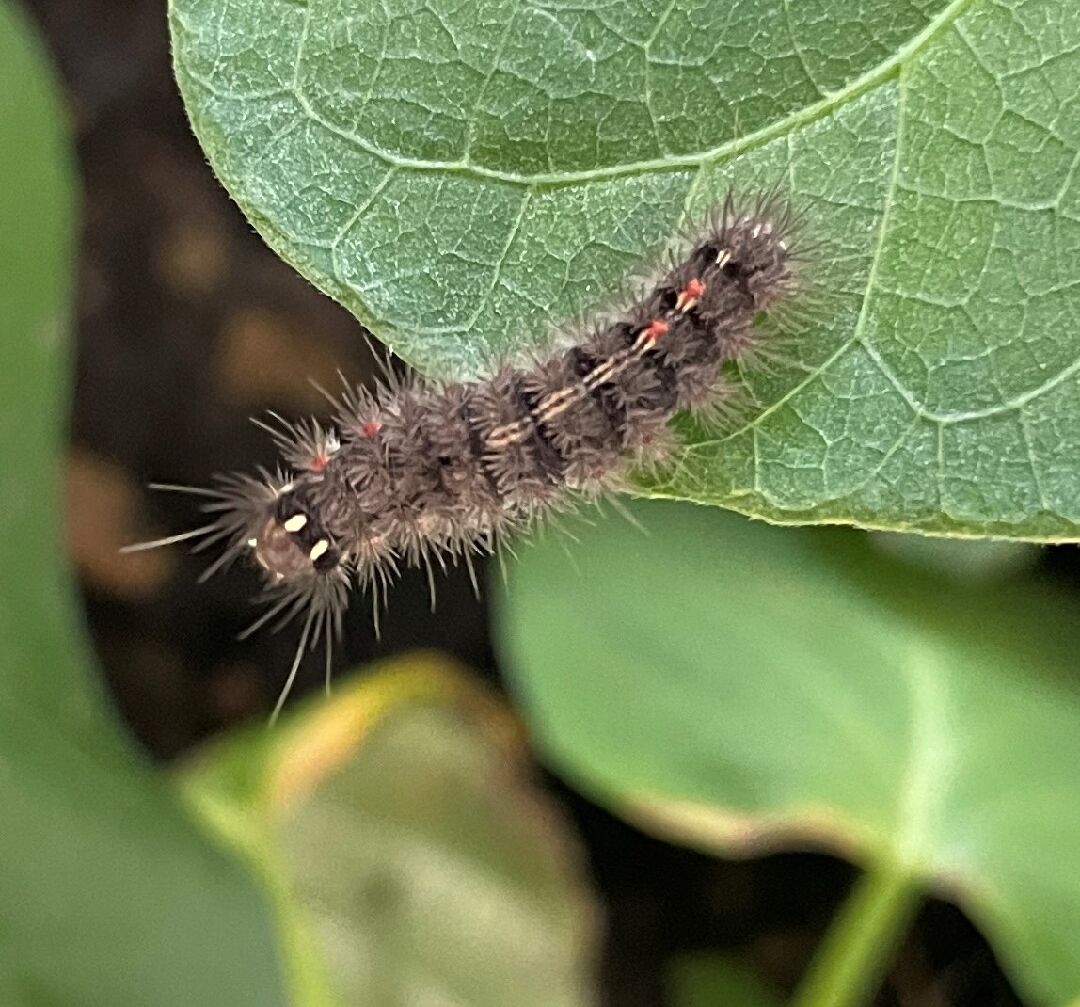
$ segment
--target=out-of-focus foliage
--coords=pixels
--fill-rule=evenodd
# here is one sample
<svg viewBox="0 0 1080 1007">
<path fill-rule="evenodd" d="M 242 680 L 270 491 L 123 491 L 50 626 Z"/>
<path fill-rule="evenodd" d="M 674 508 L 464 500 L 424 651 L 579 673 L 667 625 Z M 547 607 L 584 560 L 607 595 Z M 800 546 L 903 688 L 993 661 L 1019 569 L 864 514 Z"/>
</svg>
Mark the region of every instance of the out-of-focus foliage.
<svg viewBox="0 0 1080 1007">
<path fill-rule="evenodd" d="M 1070 813 L 1080 799 L 1080 681 L 1075 670 L 1080 638 L 1073 597 L 1046 590 L 1027 575 L 971 587 L 885 559 L 860 532 L 779 529 L 703 508 L 657 503 L 633 509 L 648 535 L 619 519 L 581 530 L 572 565 L 556 542 L 526 549 L 501 603 L 503 651 L 543 745 L 562 769 L 606 804 L 677 839 L 720 851 L 747 853 L 774 847 L 824 847 L 927 890 L 938 888 L 960 901 L 989 936 L 1017 984 L 1039 1002 L 1061 1003 L 1080 992 L 1080 873 L 1080 817 Z"/>
<path fill-rule="evenodd" d="M 717 1007 L 724 1004 L 733 1007 L 779 1007 L 780 1001 L 764 987 L 757 978 L 738 962 L 715 954 L 682 954 L 672 961 L 669 970 L 669 997 L 672 1007 Z"/>
<path fill-rule="evenodd" d="M 521 731 L 506 709 L 442 659 L 417 658 L 398 662 L 336 692 L 329 703 L 301 713 L 273 732 L 257 731 L 212 751 L 189 773 L 188 790 L 196 806 L 251 857 L 278 898 L 279 909 L 289 931 L 298 1004 L 407 1004 L 419 1007 L 456 1003 L 479 1007 L 582 1007 L 593 1002 L 592 962 L 595 915 L 582 873 L 579 853 L 555 806 L 529 784 Z"/>
<path fill-rule="evenodd" d="M 5 527 L 0 540 L 0 910 L 0 999 L 6 1007 L 48 1004 L 119 1005 L 260 1005 L 283 1004 L 270 917 L 257 888 L 235 860 L 222 854 L 199 832 L 157 777 L 123 743 L 96 685 L 97 676 L 80 632 L 74 592 L 62 564 L 58 484 L 69 376 L 68 304 L 71 285 L 74 175 L 64 112 L 38 42 L 11 3 L 0 4 L 0 335 L 6 377 L 0 403 L 0 505 Z"/>
</svg>

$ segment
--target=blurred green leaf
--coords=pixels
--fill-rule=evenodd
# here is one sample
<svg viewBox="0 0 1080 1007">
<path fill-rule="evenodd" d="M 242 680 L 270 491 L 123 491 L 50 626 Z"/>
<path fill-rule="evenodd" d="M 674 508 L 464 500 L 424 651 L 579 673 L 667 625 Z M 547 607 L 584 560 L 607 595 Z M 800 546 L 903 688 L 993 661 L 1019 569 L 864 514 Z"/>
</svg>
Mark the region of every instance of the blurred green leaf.
<svg viewBox="0 0 1080 1007">
<path fill-rule="evenodd" d="M 303 1004 L 339 1004 L 495 1007 L 581 1007 L 592 1002 L 590 977 L 595 912 L 585 885 L 579 854 L 557 810 L 527 780 L 523 737 L 508 712 L 442 658 L 404 659 L 335 692 L 330 701 L 286 720 L 281 728 L 236 739 L 210 752 L 189 774 L 188 790 L 196 806 L 260 865 L 294 937 L 294 969 L 307 978 Z"/>
<path fill-rule="evenodd" d="M 990 539 L 977 540 L 919 536 L 899 533 L 880 532 L 873 534 L 871 540 L 874 546 L 884 554 L 948 579 L 962 583 L 974 581 L 989 583 L 1033 569 L 1040 560 L 1041 547 L 1021 542 Z"/>
<path fill-rule="evenodd" d="M 1076 669 L 1080 632 L 1073 597 L 1054 594 L 1023 578 L 986 588 L 964 586 L 881 558 L 864 535 L 836 530 L 787 531 L 686 505 L 654 504 L 633 509 L 649 535 L 617 520 L 582 533 L 572 566 L 556 543 L 528 549 L 514 568 L 498 621 L 503 651 L 541 741 L 565 772 L 613 807 L 666 834 L 711 849 L 746 854 L 773 847 L 825 847 L 869 866 L 883 865 L 901 887 L 904 876 L 957 899 L 990 937 L 1013 978 L 1034 1000 L 1059 1003 L 1080 993 L 1080 815 L 1080 681 Z"/>
<path fill-rule="evenodd" d="M 746 187 L 777 182 L 808 215 L 807 238 L 825 246 L 808 272 L 811 319 L 793 336 L 762 335 L 770 366 L 745 374 L 753 407 L 725 432 L 682 426 L 688 449 L 678 469 L 651 490 L 788 522 L 847 521 L 876 527 L 1043 538 L 1080 538 L 1080 363 L 1071 334 L 1080 322 L 1080 175 L 1074 170 L 1080 138 L 1080 7 L 1072 0 L 912 0 L 844 0 L 790 4 L 774 0 L 593 0 L 525 6 L 507 0 L 313 4 L 282 0 L 170 0 L 176 71 L 194 127 L 218 175 L 271 246 L 405 358 L 430 373 L 475 372 L 497 357 L 545 342 L 552 327 L 608 300 L 643 261 L 656 261 L 686 220 L 699 219 L 735 181 Z"/>
<path fill-rule="evenodd" d="M 46 62 L 26 23 L 8 2 L 0 2 L 0 329 L 7 380 L 0 405 L 0 509 L 5 521 L 0 546 L 0 777 L 0 1003 L 11 1004 L 150 1005 L 273 1005 L 282 1003 L 270 918 L 250 878 L 194 829 L 163 784 L 125 745 L 98 691 L 96 672 L 82 637 L 74 592 L 61 560 L 58 474 L 63 450 L 69 367 L 67 328 L 70 290 L 74 180 L 65 118 Z"/>
<path fill-rule="evenodd" d="M 752 972 L 732 958 L 716 954 L 697 953 L 681 955 L 671 962 L 669 968 L 669 987 L 671 1007 L 779 1007 L 780 1002 Z"/>
</svg>

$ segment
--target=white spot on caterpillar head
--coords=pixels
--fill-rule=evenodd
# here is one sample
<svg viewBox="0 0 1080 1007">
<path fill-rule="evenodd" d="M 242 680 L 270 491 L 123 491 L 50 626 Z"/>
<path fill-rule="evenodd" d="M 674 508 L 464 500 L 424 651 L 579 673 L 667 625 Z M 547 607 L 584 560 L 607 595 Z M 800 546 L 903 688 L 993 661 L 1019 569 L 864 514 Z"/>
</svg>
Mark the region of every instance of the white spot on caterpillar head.
<svg viewBox="0 0 1080 1007">
<path fill-rule="evenodd" d="M 254 549 L 258 547 L 258 542 L 257 538 L 253 537 L 247 540 L 247 544 L 250 548 Z"/>
<path fill-rule="evenodd" d="M 306 515 L 302 514 L 296 514 L 285 521 L 283 526 L 288 533 L 296 533 L 302 530 L 308 522 Z"/>
<path fill-rule="evenodd" d="M 329 542 L 325 539 L 320 539 L 311 549 L 309 553 L 309 558 L 312 563 L 316 562 L 329 550 Z"/>
</svg>

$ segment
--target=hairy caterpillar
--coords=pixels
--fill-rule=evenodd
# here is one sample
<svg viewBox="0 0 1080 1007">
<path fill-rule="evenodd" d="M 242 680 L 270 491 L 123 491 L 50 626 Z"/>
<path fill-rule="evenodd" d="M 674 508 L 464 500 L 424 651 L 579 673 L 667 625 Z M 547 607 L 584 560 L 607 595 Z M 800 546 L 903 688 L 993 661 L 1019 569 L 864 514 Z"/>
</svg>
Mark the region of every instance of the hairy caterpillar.
<svg viewBox="0 0 1080 1007">
<path fill-rule="evenodd" d="M 672 453 L 665 426 L 676 410 L 714 410 L 727 394 L 722 366 L 752 350 L 756 317 L 788 299 L 798 285 L 797 264 L 803 255 L 796 216 L 773 190 L 743 204 L 731 195 L 683 257 L 642 297 L 614 319 L 596 325 L 565 349 L 554 349 L 524 364 L 503 366 L 486 380 L 435 383 L 390 381 L 376 390 L 349 389 L 336 400 L 334 421 L 264 424 L 281 451 L 278 471 L 220 476 L 215 488 L 162 487 L 201 494 L 209 522 L 193 530 L 128 548 L 142 550 L 194 538 L 200 551 L 220 542 L 224 550 L 203 576 L 209 576 L 245 554 L 264 571 L 270 606 L 244 635 L 276 619 L 277 628 L 300 616 L 304 621 L 294 661 L 274 711 L 275 718 L 288 695 L 305 651 L 324 641 L 328 681 L 333 639 L 338 636 L 353 587 L 383 588 L 400 566 L 453 562 L 494 550 L 502 537 L 584 494 L 594 496 L 615 488 L 624 472 L 645 460 L 663 461 Z"/>
</svg>

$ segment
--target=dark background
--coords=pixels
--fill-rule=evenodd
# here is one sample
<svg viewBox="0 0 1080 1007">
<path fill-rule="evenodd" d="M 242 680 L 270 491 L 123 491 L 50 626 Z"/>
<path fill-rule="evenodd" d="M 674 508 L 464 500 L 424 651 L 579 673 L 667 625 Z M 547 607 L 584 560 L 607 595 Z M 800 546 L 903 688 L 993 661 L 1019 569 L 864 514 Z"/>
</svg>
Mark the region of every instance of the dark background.
<svg viewBox="0 0 1080 1007">
<path fill-rule="evenodd" d="M 120 558 L 119 545 L 195 526 L 198 502 L 186 496 L 144 492 L 150 480 L 204 486 L 215 472 L 275 463 L 267 436 L 247 420 L 270 407 L 290 417 L 319 411 L 325 404 L 308 379 L 332 386 L 338 369 L 356 381 L 371 375 L 372 360 L 357 323 L 268 250 L 215 180 L 187 124 L 170 72 L 165 7 L 161 0 L 34 0 L 27 5 L 45 34 L 68 94 L 83 186 L 77 309 L 77 365 L 71 419 L 69 514 L 71 547 L 84 592 L 87 615 L 109 689 L 133 734 L 155 760 L 176 759 L 202 739 L 270 710 L 291 661 L 296 629 L 237 642 L 235 635 L 253 619 L 257 577 L 239 569 L 200 585 L 196 579 L 207 561 L 176 550 Z M 653 1007 L 664 1003 L 665 970 L 680 951 L 714 949 L 736 952 L 781 993 L 791 989 L 845 893 L 853 871 L 833 858 L 808 854 L 772 856 L 744 863 L 717 860 L 648 838 L 544 774 L 543 781 L 577 823 L 604 908 L 607 938 L 601 972 L 604 1003 L 615 1007 Z M 437 611 L 431 613 L 425 576 L 409 574 L 392 592 L 377 641 L 364 604 L 355 605 L 336 664 L 338 676 L 375 657 L 429 645 L 454 654 L 498 687 L 499 674 L 488 637 L 486 604 L 474 596 L 464 572 L 439 578 Z M 876 1002 L 907 1007 L 1019 1005 L 985 943 L 954 907 L 933 901 L 924 908 Z M 1074 579 L 1073 550 L 1046 554 L 1047 575 Z M 320 660 L 303 667 L 297 693 L 322 684 Z"/>
</svg>

